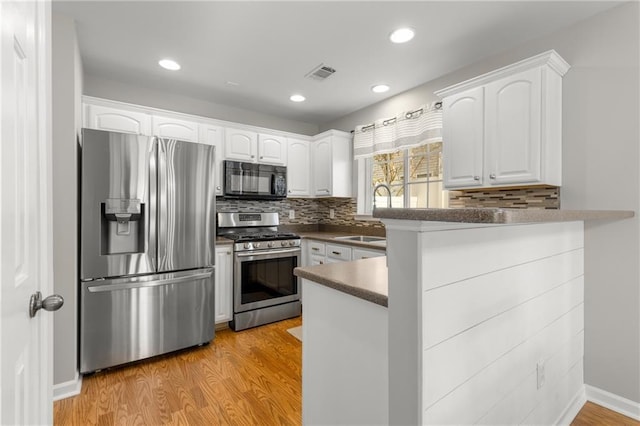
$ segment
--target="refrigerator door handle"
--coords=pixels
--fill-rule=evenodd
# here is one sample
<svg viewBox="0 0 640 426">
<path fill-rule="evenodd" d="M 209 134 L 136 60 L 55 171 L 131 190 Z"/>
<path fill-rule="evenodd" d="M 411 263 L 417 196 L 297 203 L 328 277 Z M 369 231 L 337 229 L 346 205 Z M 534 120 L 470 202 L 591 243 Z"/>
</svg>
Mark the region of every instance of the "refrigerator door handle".
<svg viewBox="0 0 640 426">
<path fill-rule="evenodd" d="M 173 269 L 170 266 L 165 264 L 167 256 L 168 243 L 167 236 L 167 210 L 168 206 L 167 193 L 167 178 L 166 174 L 167 162 L 167 157 L 164 140 L 160 138 L 156 138 L 157 146 L 157 188 L 156 192 L 157 204 L 157 221 L 156 232 L 157 256 L 158 260 L 157 265 L 157 271 Z"/>
<path fill-rule="evenodd" d="M 157 241 L 157 232 L 158 228 L 157 223 L 157 204 L 158 200 L 157 179 L 158 167 L 157 169 L 158 153 L 158 143 L 157 138 L 153 138 L 153 141 L 151 145 L 149 168 L 149 190 L 148 229 L 148 252 L 151 258 L 151 262 L 153 269 L 157 271 L 157 252 L 158 248 Z"/>
<path fill-rule="evenodd" d="M 214 269 L 210 269 L 206 272 L 198 273 L 189 275 L 153 280 L 145 281 L 123 282 L 125 279 L 107 280 L 101 281 L 102 285 L 92 286 L 88 286 L 87 289 L 90 293 L 106 292 L 129 289 L 139 288 L 154 287 L 172 284 L 177 284 L 202 279 L 210 278 Z M 115 281 L 116 282 L 111 284 L 109 283 Z"/>
</svg>

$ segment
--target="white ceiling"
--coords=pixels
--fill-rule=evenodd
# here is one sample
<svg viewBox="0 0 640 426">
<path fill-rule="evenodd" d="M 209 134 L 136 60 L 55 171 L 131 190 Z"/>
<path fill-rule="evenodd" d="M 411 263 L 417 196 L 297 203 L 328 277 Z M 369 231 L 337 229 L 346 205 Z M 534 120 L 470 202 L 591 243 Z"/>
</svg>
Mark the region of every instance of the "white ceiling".
<svg viewBox="0 0 640 426">
<path fill-rule="evenodd" d="M 213 102 L 309 123 L 325 123 L 532 39 L 545 35 L 619 4 L 611 1 L 387 1 L 320 1 L 251 2 L 187 1 L 53 1 L 53 11 L 73 17 L 76 21 L 81 54 L 86 74 L 173 92 Z M 402 25 L 416 28 L 415 40 L 403 45 L 395 45 L 388 41 L 389 32 Z M 305 79 L 304 75 L 321 63 L 333 67 L 338 71 L 324 82 Z M 163 57 L 173 58 L 182 65 L 182 70 L 173 72 L 162 69 L 156 63 Z M 373 94 L 369 87 L 379 83 L 388 84 L 392 89 L 384 94 Z M 287 100 L 292 93 L 302 93 L 308 101 L 298 104 Z M 240 84 L 234 87 L 227 85 L 228 80 Z"/>
</svg>

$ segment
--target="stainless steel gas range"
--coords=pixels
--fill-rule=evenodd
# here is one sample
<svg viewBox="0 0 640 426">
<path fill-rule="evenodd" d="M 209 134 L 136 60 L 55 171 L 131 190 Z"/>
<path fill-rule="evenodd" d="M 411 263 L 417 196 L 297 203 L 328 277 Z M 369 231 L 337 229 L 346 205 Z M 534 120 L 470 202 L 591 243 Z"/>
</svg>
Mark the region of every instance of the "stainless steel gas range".
<svg viewBox="0 0 640 426">
<path fill-rule="evenodd" d="M 234 240 L 233 291 L 233 302 L 234 312 L 230 327 L 236 331 L 285 319 L 301 315 L 300 291 L 297 277 L 293 275 L 293 269 L 301 264 L 300 238 L 296 234 L 278 231 L 279 220 L 277 212 L 219 212 L 218 217 L 218 235 Z"/>
</svg>

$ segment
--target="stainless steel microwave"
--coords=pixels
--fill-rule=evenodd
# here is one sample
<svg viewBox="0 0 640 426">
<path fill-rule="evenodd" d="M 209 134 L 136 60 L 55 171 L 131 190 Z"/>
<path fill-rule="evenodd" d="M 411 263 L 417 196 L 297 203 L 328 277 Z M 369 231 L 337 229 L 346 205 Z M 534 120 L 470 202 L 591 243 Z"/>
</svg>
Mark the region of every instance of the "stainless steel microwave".
<svg viewBox="0 0 640 426">
<path fill-rule="evenodd" d="M 286 198 L 287 190 L 286 182 L 287 184 L 286 167 L 224 160 L 224 186 L 223 195 L 228 198 L 261 199 L 281 199 Z"/>
</svg>

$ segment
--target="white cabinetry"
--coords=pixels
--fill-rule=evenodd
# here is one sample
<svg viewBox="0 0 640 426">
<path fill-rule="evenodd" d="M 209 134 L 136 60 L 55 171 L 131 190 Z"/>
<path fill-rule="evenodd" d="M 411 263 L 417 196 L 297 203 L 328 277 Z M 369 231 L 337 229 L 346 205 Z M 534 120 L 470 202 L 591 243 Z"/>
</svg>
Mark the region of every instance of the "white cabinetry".
<svg viewBox="0 0 640 426">
<path fill-rule="evenodd" d="M 351 137 L 348 133 L 333 130 L 317 135 L 312 145 L 313 177 L 314 196 L 347 197 L 351 197 L 352 193 L 352 166 L 353 160 L 351 146 Z"/>
<path fill-rule="evenodd" d="M 561 138 L 562 108 L 562 77 L 570 67 L 555 51 L 549 51 L 534 57 L 436 92 L 438 96 L 443 97 L 443 139 L 444 183 L 446 188 L 460 188 L 536 184 L 561 185 L 561 166 L 562 144 Z"/>
<path fill-rule="evenodd" d="M 306 259 L 303 266 L 310 266 L 322 264 L 349 261 L 377 257 L 386 255 L 385 249 L 376 250 L 374 249 L 367 249 L 345 245 L 305 239 L 303 241 L 304 259 Z"/>
<path fill-rule="evenodd" d="M 135 111 L 131 111 L 124 109 L 98 105 L 86 104 L 84 110 L 84 127 L 101 130 L 138 134 L 141 135 L 151 135 L 151 116 L 146 113 Z"/>
<path fill-rule="evenodd" d="M 288 196 L 293 197 L 305 197 L 311 195 L 311 183 L 310 142 L 304 140 L 288 138 L 288 156 L 287 179 Z"/>
<path fill-rule="evenodd" d="M 162 138 L 176 139 L 178 140 L 190 142 L 199 142 L 198 123 L 175 118 L 155 115 L 152 117 L 153 129 L 153 135 Z"/>
<path fill-rule="evenodd" d="M 215 146 L 215 192 L 216 196 L 221 196 L 223 192 L 222 190 L 223 180 L 223 172 L 222 161 L 224 157 L 223 140 L 223 127 L 206 124 L 200 124 L 200 134 L 199 141 L 202 143 Z"/>
<path fill-rule="evenodd" d="M 241 129 L 229 128 L 225 128 L 225 158 L 231 160 L 250 162 L 255 162 L 257 153 L 257 139 L 258 133 Z"/>
<path fill-rule="evenodd" d="M 287 165 L 287 138 L 280 136 L 259 133 L 258 136 L 258 162 L 279 165 Z"/>
<path fill-rule="evenodd" d="M 227 128 L 225 132 L 225 154 L 227 159 L 248 162 L 256 162 L 280 165 L 286 165 L 287 151 L 287 145 L 285 137 L 255 132 L 247 130 L 234 128 Z"/>
<path fill-rule="evenodd" d="M 232 316 L 232 299 L 233 295 L 232 266 L 232 245 L 220 245 L 216 247 L 215 287 L 215 323 L 223 323 L 231 320 Z"/>
</svg>

